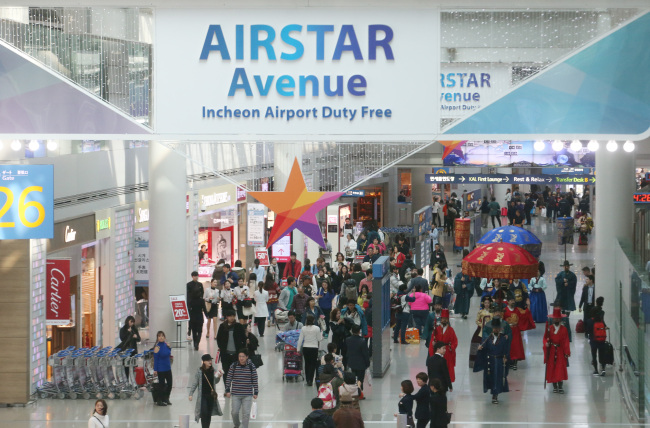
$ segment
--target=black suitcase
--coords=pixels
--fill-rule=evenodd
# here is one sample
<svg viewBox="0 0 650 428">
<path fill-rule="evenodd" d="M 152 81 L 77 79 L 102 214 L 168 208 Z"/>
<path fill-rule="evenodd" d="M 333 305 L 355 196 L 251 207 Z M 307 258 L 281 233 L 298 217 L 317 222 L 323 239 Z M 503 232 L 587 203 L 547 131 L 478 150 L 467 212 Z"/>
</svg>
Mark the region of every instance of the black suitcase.
<svg viewBox="0 0 650 428">
<path fill-rule="evenodd" d="M 601 349 L 602 352 L 600 356 L 600 360 L 601 364 L 606 364 L 613 365 L 614 363 L 614 350 L 612 344 L 609 342 L 604 342 L 603 346 Z"/>
<path fill-rule="evenodd" d="M 155 404 L 159 402 L 161 400 L 162 396 L 161 392 L 162 392 L 161 384 L 159 383 L 152 383 L 151 388 L 151 392 L 154 405 Z"/>
</svg>

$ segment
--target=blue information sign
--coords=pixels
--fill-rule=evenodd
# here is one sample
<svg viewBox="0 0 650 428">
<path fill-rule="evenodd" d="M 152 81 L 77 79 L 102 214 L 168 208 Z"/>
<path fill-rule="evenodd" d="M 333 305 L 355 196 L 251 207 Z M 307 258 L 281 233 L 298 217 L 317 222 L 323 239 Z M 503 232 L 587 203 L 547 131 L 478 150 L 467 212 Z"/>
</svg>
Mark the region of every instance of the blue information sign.
<svg viewBox="0 0 650 428">
<path fill-rule="evenodd" d="M 473 184 L 475 183 L 486 184 L 544 184 L 548 185 L 555 184 L 594 184 L 596 180 L 595 175 L 558 175 L 554 176 L 548 175 L 503 174 L 451 174 L 447 175 L 425 174 L 425 183 L 438 183 Z"/>
<path fill-rule="evenodd" d="M 344 193 L 343 197 L 365 197 L 365 190 L 349 190 Z"/>
<path fill-rule="evenodd" d="M 53 238 L 54 223 L 53 206 L 53 165 L 0 165 L 0 169 L 2 181 L 0 185 L 0 239 L 28 239 Z"/>
</svg>

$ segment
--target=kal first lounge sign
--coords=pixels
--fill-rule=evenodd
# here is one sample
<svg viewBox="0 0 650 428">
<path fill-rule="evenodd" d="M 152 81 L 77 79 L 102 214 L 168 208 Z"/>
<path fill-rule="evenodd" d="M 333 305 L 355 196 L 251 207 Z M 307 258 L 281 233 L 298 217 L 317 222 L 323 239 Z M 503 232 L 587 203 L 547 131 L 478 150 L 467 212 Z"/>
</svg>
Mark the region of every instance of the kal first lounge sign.
<svg viewBox="0 0 650 428">
<path fill-rule="evenodd" d="M 436 130 L 438 110 L 432 106 L 437 94 L 434 74 L 438 66 L 439 15 L 433 10 L 402 11 L 398 10 L 349 10 L 347 14 L 338 10 L 310 8 L 295 10 L 159 10 L 156 14 L 156 47 L 157 117 L 156 132 L 163 134 L 231 134 L 258 135 L 371 134 L 384 136 L 395 134 L 426 134 Z M 181 91 L 179 77 L 183 75 Z"/>
<path fill-rule="evenodd" d="M 70 259 L 48 259 L 46 263 L 46 325 L 68 325 L 70 322 L 71 309 L 70 288 Z"/>
</svg>

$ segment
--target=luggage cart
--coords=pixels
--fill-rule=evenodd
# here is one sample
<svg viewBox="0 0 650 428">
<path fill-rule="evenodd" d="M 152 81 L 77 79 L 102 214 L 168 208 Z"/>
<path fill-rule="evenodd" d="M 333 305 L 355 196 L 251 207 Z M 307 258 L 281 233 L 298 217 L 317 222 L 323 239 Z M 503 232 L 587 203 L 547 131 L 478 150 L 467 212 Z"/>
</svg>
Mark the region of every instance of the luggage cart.
<svg viewBox="0 0 650 428">
<path fill-rule="evenodd" d="M 283 382 L 292 380 L 296 382 L 300 376 L 304 381 L 304 376 L 302 370 L 302 356 L 300 352 L 296 348 L 285 343 L 283 353 Z"/>
</svg>

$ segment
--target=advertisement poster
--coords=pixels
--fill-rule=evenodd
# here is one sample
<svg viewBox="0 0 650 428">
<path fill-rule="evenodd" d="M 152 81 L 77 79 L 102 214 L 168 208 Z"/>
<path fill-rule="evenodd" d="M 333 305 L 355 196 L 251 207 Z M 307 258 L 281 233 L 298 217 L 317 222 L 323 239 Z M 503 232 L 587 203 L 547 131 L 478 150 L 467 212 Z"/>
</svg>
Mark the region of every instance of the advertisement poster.
<svg viewBox="0 0 650 428">
<path fill-rule="evenodd" d="M 274 244 L 272 246 L 272 257 L 277 259 L 277 261 L 281 263 L 285 263 L 290 260 L 291 244 L 291 240 L 290 233 L 280 239 Z"/>
<path fill-rule="evenodd" d="M 71 316 L 70 282 L 70 259 L 48 259 L 46 263 L 46 325 L 66 325 L 70 324 Z"/>
<path fill-rule="evenodd" d="M 149 287 L 149 231 L 135 232 L 135 241 L 134 264 L 135 267 L 134 271 L 135 287 Z"/>
<path fill-rule="evenodd" d="M 595 152 L 591 152 L 587 147 L 587 141 L 582 141 L 582 148 L 576 151 L 570 148 L 571 141 L 562 141 L 562 150 L 556 151 L 552 148 L 553 141 L 543 141 L 543 148 L 536 150 L 534 141 L 513 141 L 485 140 L 483 141 L 465 141 L 456 146 L 443 160 L 444 166 L 465 166 L 486 167 L 490 166 L 517 167 L 531 166 L 538 167 L 558 166 L 563 167 L 595 167 Z"/>
<path fill-rule="evenodd" d="M 256 248 L 255 251 L 255 258 L 259 260 L 260 260 L 260 266 L 265 267 L 270 265 L 270 259 L 269 261 L 268 251 L 264 248 Z"/>
<path fill-rule="evenodd" d="M 258 203 L 249 203 L 247 211 L 247 221 L 248 225 L 247 232 L 247 241 L 249 246 L 264 246 L 265 229 L 264 227 L 265 221 L 265 205 Z"/>
<path fill-rule="evenodd" d="M 232 265 L 232 230 L 220 230 L 216 231 L 212 231 L 212 240 L 211 238 L 212 245 L 211 252 L 212 250 L 212 255 L 211 259 L 218 261 L 223 259 L 226 262 L 224 263 Z"/>
<path fill-rule="evenodd" d="M 184 295 L 170 295 L 170 299 L 174 321 L 178 322 L 181 321 L 189 321 L 189 315 Z"/>
</svg>

